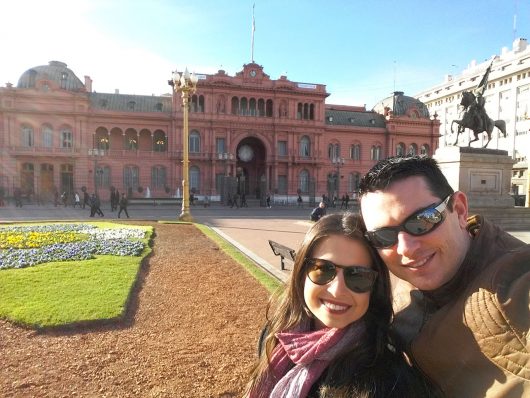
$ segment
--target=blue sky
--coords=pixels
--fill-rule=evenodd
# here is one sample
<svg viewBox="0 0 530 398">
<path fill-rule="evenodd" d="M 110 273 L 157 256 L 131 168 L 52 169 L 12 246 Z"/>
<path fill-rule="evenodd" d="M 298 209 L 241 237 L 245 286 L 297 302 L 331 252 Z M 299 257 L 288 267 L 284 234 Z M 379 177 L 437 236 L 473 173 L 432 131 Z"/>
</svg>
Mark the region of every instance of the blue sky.
<svg viewBox="0 0 530 398">
<path fill-rule="evenodd" d="M 396 89 L 412 95 L 442 82 L 446 74 L 462 72 L 473 60 L 482 62 L 501 52 L 502 47 L 511 48 L 514 37 L 530 38 L 530 0 L 374 0 L 370 1 L 350 0 L 207 0 L 197 1 L 163 0 L 17 0 L 0 4 L 0 50 L 5 56 L 0 63 L 0 85 L 10 82 L 16 84 L 24 70 L 56 60 L 65 62 L 83 82 L 86 74 L 93 78 L 93 91 L 112 92 L 116 89 L 128 94 L 160 95 L 169 92 L 168 79 L 175 68 L 182 70 L 186 67 L 198 73 L 213 73 L 222 68 L 232 76 L 251 60 L 252 7 L 255 3 L 254 59 L 273 80 L 284 74 L 292 81 L 325 84 L 330 95 L 326 102 L 334 104 L 365 105 L 369 109 Z"/>
</svg>

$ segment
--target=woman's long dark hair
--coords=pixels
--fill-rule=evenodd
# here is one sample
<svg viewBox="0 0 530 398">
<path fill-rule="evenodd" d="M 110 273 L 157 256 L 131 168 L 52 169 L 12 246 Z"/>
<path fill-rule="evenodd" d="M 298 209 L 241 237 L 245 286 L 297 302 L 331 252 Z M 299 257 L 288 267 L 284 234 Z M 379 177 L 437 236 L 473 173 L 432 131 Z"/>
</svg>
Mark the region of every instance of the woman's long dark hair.
<svg viewBox="0 0 530 398">
<path fill-rule="evenodd" d="M 267 309 L 267 329 L 264 341 L 264 354 L 260 358 L 252 373 L 251 380 L 247 387 L 247 393 L 257 387 L 266 374 L 272 353 L 278 342 L 275 336 L 277 332 L 293 329 L 297 326 L 311 321 L 310 314 L 305 304 L 304 298 L 305 268 L 305 260 L 311 258 L 315 247 L 323 238 L 335 235 L 342 235 L 362 243 L 372 258 L 372 268 L 379 273 L 371 293 L 369 306 L 365 315 L 361 318 L 365 325 L 366 331 L 360 343 L 352 346 L 351 350 L 344 353 L 329 366 L 324 377 L 324 384 L 329 384 L 338 387 L 347 387 L 352 381 L 355 374 L 381 363 L 388 350 L 389 338 L 389 329 L 393 314 L 389 274 L 386 267 L 376 251 L 372 248 L 364 238 L 365 226 L 360 216 L 352 213 L 344 214 L 333 214 L 323 217 L 311 227 L 296 255 L 292 273 L 287 287 L 279 297 L 273 297 Z"/>
</svg>

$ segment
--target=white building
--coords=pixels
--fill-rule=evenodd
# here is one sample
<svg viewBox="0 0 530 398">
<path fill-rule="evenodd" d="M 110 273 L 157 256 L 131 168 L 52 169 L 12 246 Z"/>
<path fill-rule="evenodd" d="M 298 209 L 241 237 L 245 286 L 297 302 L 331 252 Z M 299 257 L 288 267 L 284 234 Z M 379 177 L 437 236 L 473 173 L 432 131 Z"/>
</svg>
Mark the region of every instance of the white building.
<svg viewBox="0 0 530 398">
<path fill-rule="evenodd" d="M 515 160 L 512 178 L 512 192 L 523 195 L 527 193 L 528 170 L 528 160 L 530 156 L 530 49 L 526 39 L 520 38 L 514 41 L 511 50 L 505 47 L 501 49 L 501 54 L 478 64 L 474 59 L 466 69 L 459 74 L 446 76 L 443 83 L 424 91 L 414 96 L 427 106 L 431 115 L 437 115 L 440 121 L 440 138 L 439 147 L 454 145 L 457 140 L 457 132 L 458 125 L 454 124 L 452 133 L 452 121 L 463 118 L 463 109 L 460 105 L 462 93 L 476 88 L 484 75 L 488 66 L 492 64 L 487 87 L 484 93 L 485 107 L 488 116 L 494 120 L 505 120 L 508 134 L 504 138 L 498 129 L 494 128 L 488 148 L 507 150 L 509 155 Z M 467 129 L 458 138 L 457 146 L 466 146 L 473 137 L 473 133 Z M 479 140 L 470 145 L 474 147 L 483 147 L 487 140 L 487 134 L 482 134 Z"/>
</svg>

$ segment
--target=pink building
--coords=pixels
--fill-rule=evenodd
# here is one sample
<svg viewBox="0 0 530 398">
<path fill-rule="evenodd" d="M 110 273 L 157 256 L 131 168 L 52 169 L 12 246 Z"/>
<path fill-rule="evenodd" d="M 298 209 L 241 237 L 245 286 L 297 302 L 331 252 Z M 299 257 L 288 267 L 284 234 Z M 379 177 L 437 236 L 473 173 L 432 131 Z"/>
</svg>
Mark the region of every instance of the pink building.
<svg viewBox="0 0 530 398">
<path fill-rule="evenodd" d="M 284 76 L 272 81 L 259 64 L 249 63 L 233 77 L 221 70 L 213 75 L 199 75 L 197 90 L 190 101 L 189 126 L 190 189 L 198 196 L 207 195 L 213 200 L 225 200 L 228 194 L 245 193 L 249 199 L 272 194 L 276 200 L 295 201 L 298 193 L 310 201 L 325 195 L 351 195 L 357 188 L 360 177 L 379 159 L 392 155 L 411 152 L 432 154 L 437 146 L 439 135 L 439 120 L 430 116 L 424 104 L 399 92 L 383 100 L 371 112 L 362 107 L 326 104 L 326 85 L 294 82 Z M 112 187 L 133 196 L 174 197 L 181 191 L 183 114 L 180 94 L 164 96 L 146 96 L 92 92 L 92 79 L 86 75 L 83 83 L 63 62 L 53 61 L 48 65 L 33 67 L 22 74 L 16 87 L 9 84 L 0 88 L 0 185 L 10 197 L 16 188 L 49 201 L 55 192 L 98 191 L 103 200 L 108 200 Z"/>
</svg>

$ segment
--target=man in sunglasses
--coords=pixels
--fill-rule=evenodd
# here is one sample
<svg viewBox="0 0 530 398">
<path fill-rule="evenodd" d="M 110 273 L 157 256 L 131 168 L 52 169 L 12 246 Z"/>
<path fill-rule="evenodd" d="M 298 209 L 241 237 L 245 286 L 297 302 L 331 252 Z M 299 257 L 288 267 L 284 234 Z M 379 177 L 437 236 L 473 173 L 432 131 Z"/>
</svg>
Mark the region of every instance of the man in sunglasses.
<svg viewBox="0 0 530 398">
<path fill-rule="evenodd" d="M 454 192 L 434 159 L 420 156 L 391 157 L 378 163 L 363 178 L 360 185 L 360 209 L 367 228 L 366 236 L 382 257 L 390 271 L 396 276 L 394 289 L 395 313 L 394 328 L 406 343 L 413 360 L 426 374 L 441 387 L 447 397 L 481 398 L 530 396 L 530 350 L 529 335 L 530 247 L 480 216 L 468 217 L 468 200 L 463 192 Z"/>
</svg>

